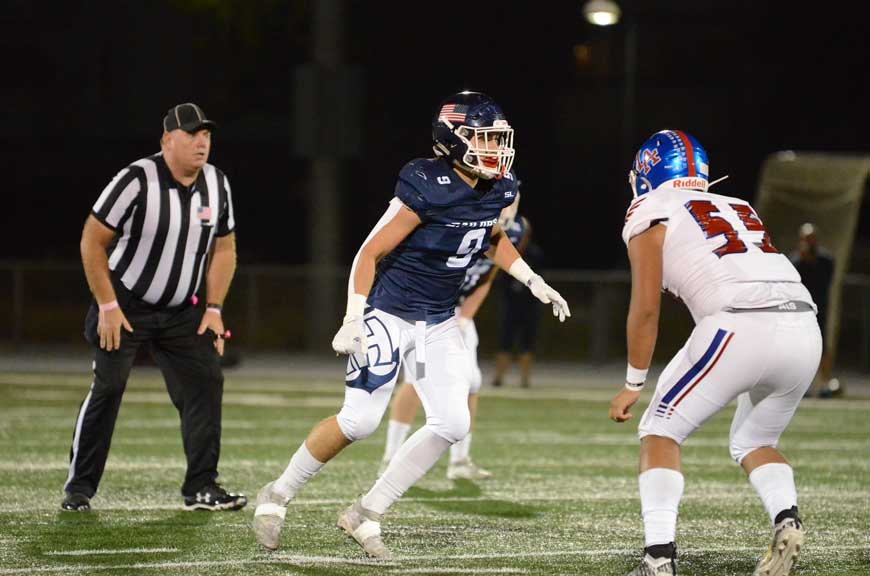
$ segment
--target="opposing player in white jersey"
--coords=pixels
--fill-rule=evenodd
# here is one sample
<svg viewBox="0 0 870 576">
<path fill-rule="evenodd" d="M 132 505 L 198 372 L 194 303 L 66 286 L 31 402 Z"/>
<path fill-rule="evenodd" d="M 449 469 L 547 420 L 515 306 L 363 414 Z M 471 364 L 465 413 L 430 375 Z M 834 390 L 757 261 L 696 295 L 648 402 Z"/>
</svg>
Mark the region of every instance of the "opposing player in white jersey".
<svg viewBox="0 0 870 576">
<path fill-rule="evenodd" d="M 491 98 L 476 92 L 460 92 L 445 101 L 432 121 L 435 158 L 411 160 L 400 172 L 394 197 L 355 257 L 348 284 L 347 313 L 332 343 L 334 351 L 349 355 L 345 377 L 345 400 L 339 413 L 318 423 L 295 452 L 283 473 L 259 491 L 253 526 L 256 539 L 264 548 L 276 550 L 288 503 L 325 464 L 353 442 L 370 436 L 381 422 L 402 364 L 415 367 L 417 387 L 427 418 L 426 424 L 407 439 L 373 487 L 339 515 L 338 526 L 362 546 L 368 555 L 382 559 L 391 556 L 380 536 L 380 518 L 401 495 L 426 473 L 449 447 L 469 433 L 467 364 L 470 360 L 454 316 L 459 290 L 466 271 L 479 251 L 486 254 L 500 267 L 519 279 L 562 320 L 571 315 L 565 300 L 528 267 L 496 223 L 501 210 L 512 203 L 517 191 L 516 179 L 510 168 L 514 158 L 513 131 L 499 106 Z"/>
<path fill-rule="evenodd" d="M 468 405 L 470 416 L 470 429 L 465 438 L 451 445 L 446 477 L 451 480 L 484 480 L 491 477 L 491 473 L 473 460 L 470 454 L 473 430 L 476 418 L 482 378 L 477 352 L 479 340 L 474 317 L 488 295 L 498 269 L 492 260 L 481 255 L 467 270 L 460 292 L 459 305 L 456 310 L 456 317 L 465 345 L 471 356 L 471 362 L 467 364 L 469 385 Z M 414 387 L 416 370 L 406 363 L 403 367 L 403 383 L 399 386 L 391 404 L 385 448 L 380 467 L 379 476 L 385 471 L 391 460 L 410 432 L 420 401 Z M 502 210 L 498 224 L 521 255 L 528 238 L 529 223 L 523 216 L 517 217 L 520 195 L 518 190 L 514 203 Z"/>
<path fill-rule="evenodd" d="M 629 576 L 676 574 L 676 519 L 684 482 L 680 469 L 680 445 L 704 422 L 737 398 L 729 441 L 731 456 L 742 466 L 770 518 L 774 532 L 772 545 L 756 566 L 755 575 L 778 576 L 789 575 L 804 538 L 792 469 L 775 446 L 816 373 L 821 353 L 821 339 L 814 302 L 788 258 L 777 251 L 757 214 L 745 200 L 707 193 L 709 168 L 706 152 L 694 138 L 682 131 L 667 130 L 656 133 L 638 150 L 629 178 L 635 198 L 627 212 L 623 234 L 631 265 L 632 287 L 627 323 L 628 366 L 625 386 L 610 403 L 610 418 L 620 423 L 632 418 L 630 410 L 639 398 L 656 342 L 662 288 L 685 302 L 696 324 L 689 340 L 661 373 L 651 401 L 638 426 L 641 441 L 639 486 L 645 535 L 645 553 L 641 564 Z"/>
</svg>

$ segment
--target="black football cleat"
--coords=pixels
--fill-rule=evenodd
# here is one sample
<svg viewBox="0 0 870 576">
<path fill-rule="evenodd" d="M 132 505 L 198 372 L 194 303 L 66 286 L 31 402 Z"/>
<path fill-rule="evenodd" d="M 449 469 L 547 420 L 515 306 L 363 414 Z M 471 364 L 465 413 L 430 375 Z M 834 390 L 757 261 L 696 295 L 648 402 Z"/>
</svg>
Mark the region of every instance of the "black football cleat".
<svg viewBox="0 0 870 576">
<path fill-rule="evenodd" d="M 183 508 L 189 511 L 195 510 L 218 511 L 230 511 L 242 509 L 247 503 L 246 495 L 227 492 L 223 487 L 216 483 L 211 483 L 202 488 L 193 496 L 185 496 Z"/>
<path fill-rule="evenodd" d="M 67 493 L 61 505 L 61 509 L 65 511 L 74 511 L 85 512 L 90 511 L 90 499 L 86 495 L 79 493 Z"/>
</svg>

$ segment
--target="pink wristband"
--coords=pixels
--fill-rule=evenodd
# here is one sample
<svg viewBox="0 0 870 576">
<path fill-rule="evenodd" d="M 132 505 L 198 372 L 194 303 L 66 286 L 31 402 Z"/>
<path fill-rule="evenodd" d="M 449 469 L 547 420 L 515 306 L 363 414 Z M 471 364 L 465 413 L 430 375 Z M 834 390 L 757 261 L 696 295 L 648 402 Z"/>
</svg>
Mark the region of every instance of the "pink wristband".
<svg viewBox="0 0 870 576">
<path fill-rule="evenodd" d="M 99 305 L 99 310 L 102 312 L 106 312 L 114 309 L 119 307 L 118 300 L 112 300 L 112 301 Z"/>
<path fill-rule="evenodd" d="M 219 316 L 223 315 L 221 309 L 212 307 L 207 307 L 205 311 L 206 312 L 210 312 L 215 313 Z"/>
</svg>

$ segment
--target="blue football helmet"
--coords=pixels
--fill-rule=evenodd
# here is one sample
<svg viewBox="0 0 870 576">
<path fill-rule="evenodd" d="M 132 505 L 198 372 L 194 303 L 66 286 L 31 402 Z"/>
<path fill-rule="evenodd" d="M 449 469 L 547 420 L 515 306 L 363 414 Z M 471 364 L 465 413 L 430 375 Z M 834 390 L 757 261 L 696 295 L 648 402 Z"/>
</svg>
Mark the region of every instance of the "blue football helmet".
<svg viewBox="0 0 870 576">
<path fill-rule="evenodd" d="M 698 141 L 687 133 L 676 130 L 664 130 L 656 133 L 641 146 L 635 157 L 632 168 L 629 173 L 629 182 L 635 198 L 651 192 L 664 185 L 674 188 L 707 191 L 709 184 L 709 167 L 707 153 Z"/>
<path fill-rule="evenodd" d="M 460 168 L 484 179 L 501 178 L 510 170 L 515 154 L 513 146 L 513 130 L 508 123 L 500 107 L 489 97 L 481 93 L 464 91 L 447 98 L 441 105 L 432 122 L 433 132 L 433 150 L 437 156 L 447 158 Z"/>
</svg>

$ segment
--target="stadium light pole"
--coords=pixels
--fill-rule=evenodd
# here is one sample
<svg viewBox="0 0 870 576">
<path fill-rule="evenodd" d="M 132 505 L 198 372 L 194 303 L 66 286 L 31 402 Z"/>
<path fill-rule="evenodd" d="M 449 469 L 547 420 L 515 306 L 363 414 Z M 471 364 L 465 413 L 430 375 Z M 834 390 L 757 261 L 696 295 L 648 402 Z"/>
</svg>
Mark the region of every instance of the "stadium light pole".
<svg viewBox="0 0 870 576">
<path fill-rule="evenodd" d="M 621 151 L 620 161 L 627 162 L 633 156 L 635 142 L 636 106 L 637 48 L 637 28 L 635 15 L 632 4 L 632 0 L 622 0 L 623 8 L 613 0 L 589 0 L 582 6 L 582 13 L 588 22 L 596 26 L 611 26 L 623 21 L 624 35 L 624 57 L 623 68 L 622 101 Z"/>
<path fill-rule="evenodd" d="M 620 134 L 620 163 L 628 164 L 633 155 L 634 150 L 636 107 L 635 94 L 636 90 L 637 58 L 636 60 L 637 42 L 636 20 L 631 0 L 622 0 L 622 9 L 614 0 L 587 0 L 581 10 L 585 19 L 594 26 L 607 27 L 623 22 L 624 59 L 623 64 L 622 99 L 622 122 Z M 596 333 L 600 337 L 593 339 L 590 355 L 594 361 L 603 362 L 607 360 L 608 350 L 610 319 L 607 312 L 610 308 L 610 292 L 605 285 L 599 285 L 595 291 L 592 322 Z"/>
<path fill-rule="evenodd" d="M 583 15 L 589 23 L 599 26 L 608 26 L 613 25 L 619 22 L 621 14 L 621 10 L 618 4 L 612 0 L 588 0 L 584 5 L 582 9 Z"/>
</svg>

